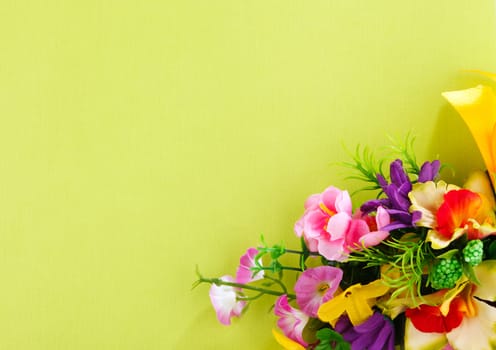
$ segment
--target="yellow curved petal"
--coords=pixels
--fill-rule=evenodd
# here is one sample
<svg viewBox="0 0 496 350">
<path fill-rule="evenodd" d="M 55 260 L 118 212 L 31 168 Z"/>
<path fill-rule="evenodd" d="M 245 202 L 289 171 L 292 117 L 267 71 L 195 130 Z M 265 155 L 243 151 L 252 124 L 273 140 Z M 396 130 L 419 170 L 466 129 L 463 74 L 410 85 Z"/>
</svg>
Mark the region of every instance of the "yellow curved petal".
<svg viewBox="0 0 496 350">
<path fill-rule="evenodd" d="M 474 272 L 480 283 L 476 288 L 474 294 L 477 297 L 481 299 L 494 302 L 496 299 L 496 260 L 485 260 L 478 265 L 479 266 L 474 267 Z"/>
<path fill-rule="evenodd" d="M 384 284 L 382 280 L 377 280 L 366 285 L 356 284 L 348 288 L 343 292 L 332 299 L 322 304 L 318 310 L 318 316 L 322 321 L 331 323 L 333 325 L 342 314 L 346 312 L 350 320 L 353 325 L 359 325 L 368 319 L 373 313 L 371 306 L 375 304 L 375 299 L 383 295 L 389 291 L 389 287 Z"/>
<path fill-rule="evenodd" d="M 275 339 L 285 350 L 306 350 L 303 346 L 296 342 L 288 338 L 274 329 L 272 329 L 272 332 Z"/>
<path fill-rule="evenodd" d="M 472 349 L 477 350 L 491 350 L 496 348 L 496 308 L 490 306 L 476 299 L 472 299 L 478 311 L 476 317 L 465 317 L 459 326 L 446 334 L 448 341 L 455 350 L 468 350 Z"/>
<path fill-rule="evenodd" d="M 469 174 L 469 176 L 463 187 L 472 191 L 478 193 L 488 200 L 489 204 L 492 209 L 496 208 L 496 200 L 491 184 L 491 180 L 488 176 L 487 173 L 480 170 L 478 170 Z M 496 147 L 496 135 L 492 137 L 494 138 L 492 148 L 495 149 Z"/>
<path fill-rule="evenodd" d="M 405 350 L 440 350 L 444 348 L 447 343 L 446 337 L 444 333 L 425 333 L 420 331 L 416 329 L 407 317 L 405 325 L 405 333 L 404 342 Z"/>
<path fill-rule="evenodd" d="M 442 94 L 452 105 L 462 117 L 469 128 L 478 146 L 488 170 L 492 173 L 496 172 L 496 151 L 491 147 L 494 143 L 493 136 L 493 130 L 496 124 L 496 97 L 491 88 L 487 86 L 479 85 L 480 86 L 464 90 L 445 92 Z"/>
<path fill-rule="evenodd" d="M 437 182 L 429 181 L 422 183 L 418 183 L 414 184 L 412 190 L 408 195 L 411 201 L 410 212 L 417 211 L 421 212 L 421 218 L 416 224 L 420 226 L 432 228 L 436 226 L 436 212 L 443 202 L 445 193 L 450 192 L 448 191 L 459 189 L 457 185 L 448 184 L 442 180 Z"/>
</svg>

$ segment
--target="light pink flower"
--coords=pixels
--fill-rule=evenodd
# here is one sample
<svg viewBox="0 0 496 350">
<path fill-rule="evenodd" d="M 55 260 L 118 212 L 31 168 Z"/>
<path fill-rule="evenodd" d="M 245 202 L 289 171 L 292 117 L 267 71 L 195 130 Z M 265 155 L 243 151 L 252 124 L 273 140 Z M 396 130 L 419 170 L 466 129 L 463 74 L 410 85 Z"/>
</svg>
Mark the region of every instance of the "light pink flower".
<svg viewBox="0 0 496 350">
<path fill-rule="evenodd" d="M 334 187 L 329 187 L 321 194 L 313 195 L 309 197 L 305 204 L 305 212 L 301 219 L 294 225 L 297 236 L 303 236 L 309 250 L 313 252 L 318 252 L 328 260 L 343 261 L 348 257 L 350 251 L 378 244 L 390 234 L 382 228 L 390 223 L 389 215 L 384 208 L 378 207 L 374 222 L 368 217 L 362 218 L 360 213 L 352 217 L 351 200 L 347 191 L 342 191 Z"/>
<path fill-rule="evenodd" d="M 232 317 L 238 317 L 241 313 L 247 302 L 237 300 L 237 292 L 242 290 L 241 289 L 223 285 L 219 286 L 212 284 L 209 293 L 212 304 L 216 312 L 219 322 L 225 325 L 230 325 Z M 233 277 L 227 275 L 220 278 L 222 280 L 228 282 L 234 282 Z"/>
<path fill-rule="evenodd" d="M 351 200 L 347 191 L 342 191 L 337 188 L 330 186 L 323 193 L 311 195 L 305 203 L 305 212 L 301 219 L 295 224 L 295 232 L 299 237 L 303 236 L 309 250 L 313 252 L 319 251 L 319 241 L 323 239 L 330 238 L 330 234 L 326 230 L 328 223 L 332 217 L 337 216 L 335 220 L 351 218 L 352 209 Z"/>
<path fill-rule="evenodd" d="M 240 264 L 237 270 L 236 279 L 236 283 L 247 283 L 263 279 L 264 275 L 264 271 L 262 270 L 253 275 L 251 268 L 257 266 L 255 260 L 256 255 L 258 254 L 258 250 L 255 248 L 249 248 L 246 252 L 240 259 Z M 261 264 L 261 258 L 257 261 Z"/>
<path fill-rule="evenodd" d="M 290 306 L 287 299 L 287 295 L 281 295 L 276 301 L 274 311 L 275 315 L 279 317 L 279 319 L 277 322 L 278 327 L 282 330 L 287 337 L 299 343 L 305 347 L 308 345 L 303 339 L 303 330 L 309 318 L 306 314 L 299 310 Z"/>
<path fill-rule="evenodd" d="M 320 305 L 333 297 L 341 281 L 343 274 L 342 270 L 338 268 L 329 266 L 319 266 L 319 267 L 307 269 L 300 275 L 295 285 L 294 289 L 296 293 L 296 300 L 301 310 L 312 317 L 318 317 L 317 312 Z"/>
</svg>

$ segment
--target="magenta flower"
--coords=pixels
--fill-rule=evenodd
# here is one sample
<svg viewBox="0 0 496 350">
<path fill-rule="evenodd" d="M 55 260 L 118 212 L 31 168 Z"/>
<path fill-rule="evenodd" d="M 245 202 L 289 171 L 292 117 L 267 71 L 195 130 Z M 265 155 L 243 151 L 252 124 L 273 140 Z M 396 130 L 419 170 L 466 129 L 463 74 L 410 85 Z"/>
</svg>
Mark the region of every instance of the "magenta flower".
<svg viewBox="0 0 496 350">
<path fill-rule="evenodd" d="M 301 310 L 312 317 L 318 317 L 317 312 L 320 305 L 333 297 L 341 281 L 343 274 L 342 270 L 338 268 L 329 266 L 319 266 L 321 267 L 312 268 L 305 270 L 299 277 L 295 285 L 294 289 L 296 293 L 296 300 Z"/>
<path fill-rule="evenodd" d="M 303 330 L 309 318 L 306 314 L 299 310 L 290 306 L 287 299 L 287 295 L 282 295 L 277 299 L 275 304 L 274 311 L 275 315 L 279 317 L 279 320 L 277 322 L 278 327 L 280 328 L 287 337 L 297 342 L 305 347 L 308 345 L 303 339 Z"/>
<path fill-rule="evenodd" d="M 236 278 L 236 282 L 243 284 L 263 279 L 265 271 L 261 270 L 254 275 L 252 268 L 257 266 L 255 259 L 256 255 L 258 254 L 258 250 L 255 248 L 249 248 L 246 252 L 240 259 L 240 264 L 237 270 Z M 258 263 L 261 264 L 261 258 L 259 258 Z"/>
<path fill-rule="evenodd" d="M 303 236 L 309 250 L 313 252 L 318 252 L 328 260 L 345 261 L 351 250 L 358 249 L 362 246 L 369 246 L 376 245 L 389 235 L 388 231 L 383 230 L 383 227 L 389 224 L 389 214 L 381 208 L 377 208 L 376 222 L 372 225 L 368 224 L 367 218 L 363 219 L 361 213 L 352 217 L 351 200 L 347 191 L 342 191 L 334 187 L 329 187 L 321 194 L 313 195 L 309 197 L 305 204 L 305 212 L 301 219 L 295 224 L 295 231 L 298 236 Z"/>
<path fill-rule="evenodd" d="M 219 322 L 225 325 L 230 325 L 232 317 L 238 317 L 247 303 L 244 301 L 240 301 L 237 299 L 238 293 L 242 289 L 224 285 L 220 286 L 212 284 L 209 293 L 212 304 L 216 312 Z M 228 282 L 234 282 L 233 277 L 227 275 L 220 278 L 222 280 Z"/>
</svg>

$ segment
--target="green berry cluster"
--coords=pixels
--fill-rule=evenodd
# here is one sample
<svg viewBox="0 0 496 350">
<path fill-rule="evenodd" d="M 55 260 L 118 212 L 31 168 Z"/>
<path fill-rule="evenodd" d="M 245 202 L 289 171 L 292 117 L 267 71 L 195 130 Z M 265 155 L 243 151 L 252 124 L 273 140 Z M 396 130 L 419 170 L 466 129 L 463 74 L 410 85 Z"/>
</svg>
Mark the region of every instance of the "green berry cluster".
<svg viewBox="0 0 496 350">
<path fill-rule="evenodd" d="M 483 258 L 483 244 L 481 240 L 472 240 L 467 243 L 467 244 L 463 250 L 463 257 L 464 261 L 473 266 L 480 264 Z"/>
<path fill-rule="evenodd" d="M 442 259 L 434 265 L 430 273 L 430 278 L 431 284 L 434 289 L 441 289 L 450 288 L 454 287 L 459 278 L 462 276 L 462 267 L 460 263 L 455 257 L 448 259 Z"/>
</svg>

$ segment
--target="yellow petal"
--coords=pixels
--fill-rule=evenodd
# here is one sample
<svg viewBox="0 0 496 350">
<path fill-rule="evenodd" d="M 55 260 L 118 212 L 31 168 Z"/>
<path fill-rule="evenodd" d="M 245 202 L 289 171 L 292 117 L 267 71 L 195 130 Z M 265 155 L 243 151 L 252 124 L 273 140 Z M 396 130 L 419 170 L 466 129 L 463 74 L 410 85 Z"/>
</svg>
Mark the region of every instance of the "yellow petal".
<svg viewBox="0 0 496 350">
<path fill-rule="evenodd" d="M 416 329 L 407 317 L 405 327 L 405 333 L 404 342 L 405 350 L 442 350 L 447 343 L 446 337 L 444 333 L 428 333 L 422 332 Z"/>
<path fill-rule="evenodd" d="M 288 338 L 274 329 L 272 331 L 274 337 L 279 344 L 286 350 L 306 350 L 303 346 L 296 342 Z"/>
<path fill-rule="evenodd" d="M 467 232 L 466 231 L 465 228 L 457 228 L 453 233 L 452 237 L 449 239 L 445 238 L 445 237 L 434 230 L 429 230 L 426 237 L 426 242 L 431 242 L 431 245 L 433 249 L 441 249 L 445 248 L 453 241 L 457 239 Z"/>
<path fill-rule="evenodd" d="M 459 189 L 457 185 L 448 184 L 442 180 L 437 182 L 429 181 L 422 183 L 418 183 L 414 184 L 412 190 L 408 195 L 412 203 L 410 208 L 410 212 L 419 211 L 422 215 L 420 219 L 416 224 L 420 226 L 432 228 L 436 226 L 436 219 L 435 214 L 443 202 L 445 193 L 450 191 Z"/>
<path fill-rule="evenodd" d="M 480 74 L 485 76 L 495 81 L 496 81 L 496 74 L 494 73 L 478 70 L 468 70 L 468 72 L 472 72 Z"/>
<path fill-rule="evenodd" d="M 495 349 L 496 345 L 496 309 L 476 299 L 473 299 L 473 303 L 475 304 L 478 311 L 476 317 L 465 317 L 459 327 L 456 328 L 450 331 L 446 336 L 454 350 L 467 350 L 471 349 L 478 350 L 488 350 Z"/>
<path fill-rule="evenodd" d="M 346 310 L 347 305 L 346 304 L 345 293 L 349 291 L 354 286 L 351 286 L 344 292 L 334 297 L 320 306 L 317 313 L 320 320 L 324 322 L 328 322 L 334 326 L 337 320 Z"/>
<path fill-rule="evenodd" d="M 389 287 L 384 284 L 382 280 L 377 280 L 366 285 L 356 284 L 350 287 L 340 294 L 320 306 L 318 312 L 318 316 L 322 321 L 330 323 L 334 325 L 338 318 L 345 312 L 346 312 L 352 324 L 357 325 L 362 323 L 368 319 L 373 313 L 371 306 L 375 304 L 375 299 L 383 295 L 388 292 Z"/>
<path fill-rule="evenodd" d="M 476 288 L 474 294 L 477 297 L 481 299 L 494 302 L 496 299 L 496 260 L 485 260 L 478 265 L 479 266 L 474 267 L 474 272 L 480 283 Z"/>
<path fill-rule="evenodd" d="M 480 85 L 476 87 L 465 90 L 446 92 L 442 94 L 452 105 L 462 117 L 469 128 L 478 146 L 488 170 L 493 174 L 496 170 L 496 157 L 495 150 L 491 148 L 494 143 L 493 136 L 493 132 L 496 122 L 496 97 L 491 88 L 487 86 Z"/>
<path fill-rule="evenodd" d="M 480 194 L 487 199 L 491 208 L 496 208 L 496 204 L 495 197 L 491 184 L 491 180 L 487 173 L 480 170 L 478 170 L 471 173 L 468 178 L 463 187 L 472 191 Z M 493 149 L 496 148 L 496 136 L 492 136 L 494 137 L 494 143 L 492 146 Z"/>
</svg>

